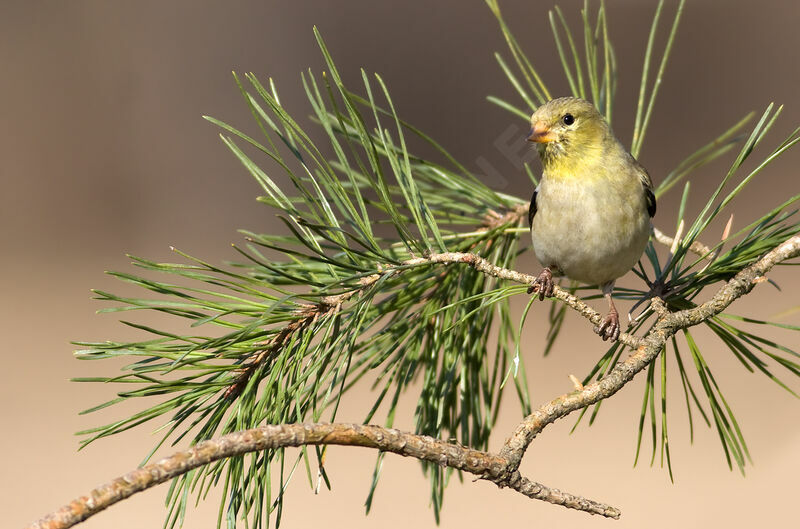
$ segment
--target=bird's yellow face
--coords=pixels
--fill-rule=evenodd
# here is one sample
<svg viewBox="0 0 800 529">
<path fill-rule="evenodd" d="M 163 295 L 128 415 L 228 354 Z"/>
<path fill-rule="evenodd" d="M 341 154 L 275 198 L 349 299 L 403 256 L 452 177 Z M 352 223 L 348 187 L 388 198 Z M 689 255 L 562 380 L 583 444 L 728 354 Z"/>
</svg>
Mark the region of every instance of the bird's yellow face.
<svg viewBox="0 0 800 529">
<path fill-rule="evenodd" d="M 552 100 L 539 107 L 531 117 L 531 131 L 527 139 L 537 145 L 544 168 L 548 170 L 554 166 L 571 166 L 581 160 L 588 163 L 596 156 L 601 156 L 604 144 L 612 134 L 605 120 L 592 104 L 585 100 L 571 97 L 566 97 Z"/>
</svg>

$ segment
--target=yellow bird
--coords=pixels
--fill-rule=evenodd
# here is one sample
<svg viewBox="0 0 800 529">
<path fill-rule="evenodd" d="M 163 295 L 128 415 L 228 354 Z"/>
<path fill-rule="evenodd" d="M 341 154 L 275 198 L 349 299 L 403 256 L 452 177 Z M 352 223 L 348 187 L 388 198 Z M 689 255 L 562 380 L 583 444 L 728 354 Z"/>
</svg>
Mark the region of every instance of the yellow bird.
<svg viewBox="0 0 800 529">
<path fill-rule="evenodd" d="M 573 280 L 600 286 L 609 304 L 609 312 L 601 324 L 593 329 L 605 340 L 617 340 L 620 332 L 619 314 L 611 298 L 615 280 L 631 270 L 640 258 L 647 244 L 651 230 L 651 220 L 657 209 L 649 174 L 618 141 L 604 118 L 590 102 L 572 96 L 552 100 L 539 107 L 531 117 L 531 130 L 528 140 L 537 144 L 543 170 L 541 181 L 534 191 L 529 211 L 533 248 L 537 258 L 544 267 L 530 291 L 537 291 L 541 300 L 553 294 L 553 273 L 561 274 Z"/>
</svg>

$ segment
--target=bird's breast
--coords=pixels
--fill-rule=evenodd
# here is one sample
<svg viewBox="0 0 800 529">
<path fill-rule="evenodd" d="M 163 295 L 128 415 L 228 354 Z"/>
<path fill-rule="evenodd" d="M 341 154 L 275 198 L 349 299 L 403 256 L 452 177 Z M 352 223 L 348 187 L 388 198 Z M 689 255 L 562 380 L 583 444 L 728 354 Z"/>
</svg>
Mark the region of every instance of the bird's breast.
<svg viewBox="0 0 800 529">
<path fill-rule="evenodd" d="M 534 252 L 542 265 L 556 268 L 572 279 L 590 284 L 602 284 L 615 280 L 629 271 L 641 256 L 649 238 L 650 222 L 641 181 L 635 174 L 630 177 L 553 179 L 544 176 L 537 195 L 537 211 L 532 223 L 532 237 Z"/>
</svg>

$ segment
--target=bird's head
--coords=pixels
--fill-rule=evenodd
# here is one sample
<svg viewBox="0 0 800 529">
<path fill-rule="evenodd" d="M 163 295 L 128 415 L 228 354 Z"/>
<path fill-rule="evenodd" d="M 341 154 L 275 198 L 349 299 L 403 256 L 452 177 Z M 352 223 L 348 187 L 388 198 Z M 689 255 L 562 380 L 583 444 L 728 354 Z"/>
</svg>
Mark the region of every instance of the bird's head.
<svg viewBox="0 0 800 529">
<path fill-rule="evenodd" d="M 537 144 L 541 160 L 546 169 L 553 164 L 567 163 L 570 158 L 584 158 L 599 155 L 608 139 L 613 137 L 608 124 L 592 103 L 582 99 L 571 97 L 564 97 L 549 101 L 538 108 L 531 117 L 531 130 L 527 140 Z"/>
</svg>

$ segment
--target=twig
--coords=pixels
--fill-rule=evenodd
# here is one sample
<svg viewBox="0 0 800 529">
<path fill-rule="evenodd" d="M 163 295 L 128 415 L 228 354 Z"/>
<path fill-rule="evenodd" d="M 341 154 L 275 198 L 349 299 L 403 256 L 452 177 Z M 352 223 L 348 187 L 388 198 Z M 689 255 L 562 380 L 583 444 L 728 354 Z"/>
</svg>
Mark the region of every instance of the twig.
<svg viewBox="0 0 800 529">
<path fill-rule="evenodd" d="M 73 526 L 114 504 L 140 492 L 199 467 L 221 459 L 261 450 L 310 445 L 338 445 L 367 447 L 418 459 L 472 473 L 501 487 L 508 487 L 529 497 L 607 517 L 618 518 L 621 513 L 613 507 L 545 486 L 522 477 L 518 472 L 507 473 L 508 462 L 495 454 L 476 450 L 428 437 L 370 425 L 348 424 L 309 423 L 303 424 L 273 425 L 229 434 L 216 439 L 202 442 L 191 448 L 130 472 L 91 491 L 29 526 L 28 529 L 65 529 Z"/>
<path fill-rule="evenodd" d="M 418 266 L 434 264 L 466 264 L 487 275 L 498 278 L 512 281 L 530 286 L 535 282 L 536 276 L 499 267 L 491 263 L 487 260 L 475 254 L 454 252 L 432 254 L 427 257 L 411 259 L 404 262 L 403 266 Z M 553 296 L 566 304 L 588 320 L 594 325 L 600 325 L 603 316 L 584 302 L 567 291 L 556 285 L 554 287 Z M 619 341 L 629 347 L 636 349 L 640 344 L 639 338 L 623 332 L 619 337 Z"/>
<path fill-rule="evenodd" d="M 710 258 L 712 250 L 702 243 L 698 241 L 695 241 L 690 245 L 689 250 L 701 257 Z M 656 241 L 671 248 L 675 242 L 675 239 L 665 234 L 655 227 L 653 227 L 653 236 Z"/>
<path fill-rule="evenodd" d="M 529 208 L 529 203 L 524 203 L 522 204 L 518 204 L 501 215 L 493 210 L 491 210 L 483 217 L 482 226 L 479 230 L 489 230 L 498 228 L 507 224 L 516 224 L 526 216 Z"/>
<path fill-rule="evenodd" d="M 284 327 L 274 336 L 260 344 L 264 346 L 250 361 L 243 365 L 224 393 L 224 397 L 232 399 L 237 397 L 246 386 L 250 379 L 261 365 L 275 356 L 294 333 L 303 331 L 320 318 L 336 313 L 346 301 L 365 290 L 379 279 L 382 275 L 374 274 L 363 278 L 359 282 L 360 287 L 335 295 L 325 296 L 317 303 L 305 306 L 302 310 L 297 312 L 298 319 L 294 320 Z"/>
</svg>

